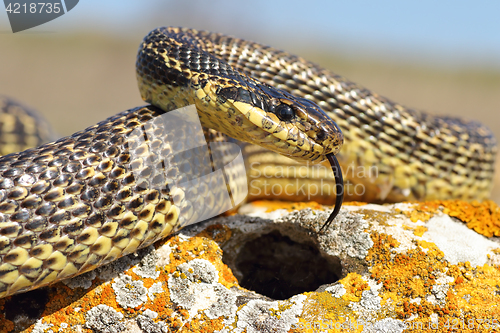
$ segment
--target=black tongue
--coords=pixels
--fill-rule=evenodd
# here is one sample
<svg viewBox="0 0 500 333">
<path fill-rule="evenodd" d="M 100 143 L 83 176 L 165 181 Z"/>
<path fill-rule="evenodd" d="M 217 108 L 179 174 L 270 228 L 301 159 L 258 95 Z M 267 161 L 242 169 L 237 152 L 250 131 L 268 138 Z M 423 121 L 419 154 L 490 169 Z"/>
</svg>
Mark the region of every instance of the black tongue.
<svg viewBox="0 0 500 333">
<path fill-rule="evenodd" d="M 344 185 L 343 180 L 342 171 L 339 164 L 337 159 L 334 154 L 328 154 L 326 156 L 332 167 L 336 184 L 336 199 L 335 206 L 333 211 L 319 231 L 320 233 L 323 229 L 328 228 L 338 214 L 342 205 L 344 192 Z"/>
</svg>

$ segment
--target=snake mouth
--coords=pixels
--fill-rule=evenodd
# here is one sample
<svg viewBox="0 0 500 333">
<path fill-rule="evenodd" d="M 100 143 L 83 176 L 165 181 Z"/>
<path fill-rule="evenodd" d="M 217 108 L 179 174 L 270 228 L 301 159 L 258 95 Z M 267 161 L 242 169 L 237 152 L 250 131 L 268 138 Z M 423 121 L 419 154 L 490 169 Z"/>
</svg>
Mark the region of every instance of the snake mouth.
<svg viewBox="0 0 500 333">
<path fill-rule="evenodd" d="M 339 164 L 337 159 L 334 154 L 331 153 L 326 155 L 327 158 L 332 168 L 334 175 L 336 186 L 335 184 L 336 190 L 336 199 L 335 206 L 331 214 L 326 221 L 319 231 L 320 232 L 329 227 L 339 212 L 343 202 L 344 190 L 344 184 L 343 180 L 342 171 Z"/>
</svg>

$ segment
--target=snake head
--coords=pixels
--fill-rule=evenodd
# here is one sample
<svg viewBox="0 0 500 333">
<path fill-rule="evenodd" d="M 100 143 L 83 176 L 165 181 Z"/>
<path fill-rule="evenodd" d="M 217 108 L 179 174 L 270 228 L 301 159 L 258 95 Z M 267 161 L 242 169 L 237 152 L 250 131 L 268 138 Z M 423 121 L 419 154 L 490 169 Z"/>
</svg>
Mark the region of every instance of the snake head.
<svg viewBox="0 0 500 333">
<path fill-rule="evenodd" d="M 244 117 L 248 123 L 244 132 L 239 134 L 225 133 L 242 140 L 264 146 L 283 155 L 303 160 L 318 162 L 324 160 L 326 155 L 338 153 L 342 146 L 344 138 L 342 132 L 335 122 L 316 104 L 304 98 L 298 98 L 283 90 L 276 88 L 246 76 L 244 84 L 218 89 L 217 94 L 218 98 L 229 104 L 232 111 L 228 113 L 228 117 Z"/>
</svg>

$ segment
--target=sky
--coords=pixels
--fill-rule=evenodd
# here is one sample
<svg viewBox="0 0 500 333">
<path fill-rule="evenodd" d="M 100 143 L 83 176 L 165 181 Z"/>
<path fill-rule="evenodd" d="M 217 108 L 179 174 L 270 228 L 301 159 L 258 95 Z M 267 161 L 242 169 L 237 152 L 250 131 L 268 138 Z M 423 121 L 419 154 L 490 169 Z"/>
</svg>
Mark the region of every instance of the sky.
<svg viewBox="0 0 500 333">
<path fill-rule="evenodd" d="M 81 0 L 74 9 L 61 17 L 45 24 L 18 34 L 84 32 L 108 34 L 121 38 L 134 38 L 138 40 L 153 28 L 164 25 L 183 26 L 216 31 L 254 40 L 280 48 L 306 47 L 315 47 L 345 55 L 383 58 L 390 60 L 407 59 L 411 61 L 434 63 L 440 66 L 476 66 L 500 69 L 500 1 L 427 0 L 413 1 L 371 0 L 331 1 L 255 0 L 250 1 L 228 0 L 201 1 L 197 0 Z M 0 31 L 4 38 L 11 32 L 6 11 L 2 8 L 0 12 Z"/>
</svg>

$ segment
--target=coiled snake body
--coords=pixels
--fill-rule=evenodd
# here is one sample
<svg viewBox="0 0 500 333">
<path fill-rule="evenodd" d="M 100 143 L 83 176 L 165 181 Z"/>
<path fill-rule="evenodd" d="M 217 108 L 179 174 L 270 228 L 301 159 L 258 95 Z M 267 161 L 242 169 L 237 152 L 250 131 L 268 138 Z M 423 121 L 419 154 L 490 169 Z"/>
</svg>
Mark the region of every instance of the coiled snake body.
<svg viewBox="0 0 500 333">
<path fill-rule="evenodd" d="M 364 185 L 366 190 L 362 197 L 371 201 L 442 198 L 481 199 L 487 197 L 491 186 L 496 144 L 491 132 L 480 124 L 457 119 L 430 116 L 398 105 L 302 59 L 262 45 L 214 33 L 176 28 L 158 28 L 146 36 L 139 50 L 136 67 L 142 98 L 153 105 L 127 110 L 83 131 L 37 148 L 5 156 L 0 159 L 0 297 L 36 288 L 85 272 L 145 246 L 183 227 L 193 214 L 192 190 L 181 186 L 181 181 L 187 171 L 173 162 L 171 148 L 164 142 L 176 142 L 176 138 L 190 136 L 189 128 L 166 129 L 163 124 L 149 122 L 173 109 L 191 104 L 195 104 L 207 138 L 215 142 L 224 134 L 271 150 L 281 155 L 270 155 L 253 146 L 246 147 L 252 168 L 249 176 L 260 182 L 266 181 L 265 168 L 276 163 L 289 163 L 282 155 L 301 161 L 322 162 L 326 155 L 339 153 L 345 134 L 345 143 L 339 158 L 344 167 L 378 168 L 376 176 L 347 175 L 350 182 Z M 207 187 L 195 196 L 216 206 L 220 199 Z M 324 182 L 325 193 L 318 200 L 332 197 L 332 176 Z M 289 181 L 288 174 L 277 181 Z M 319 180 L 309 176 L 311 182 Z"/>
</svg>

